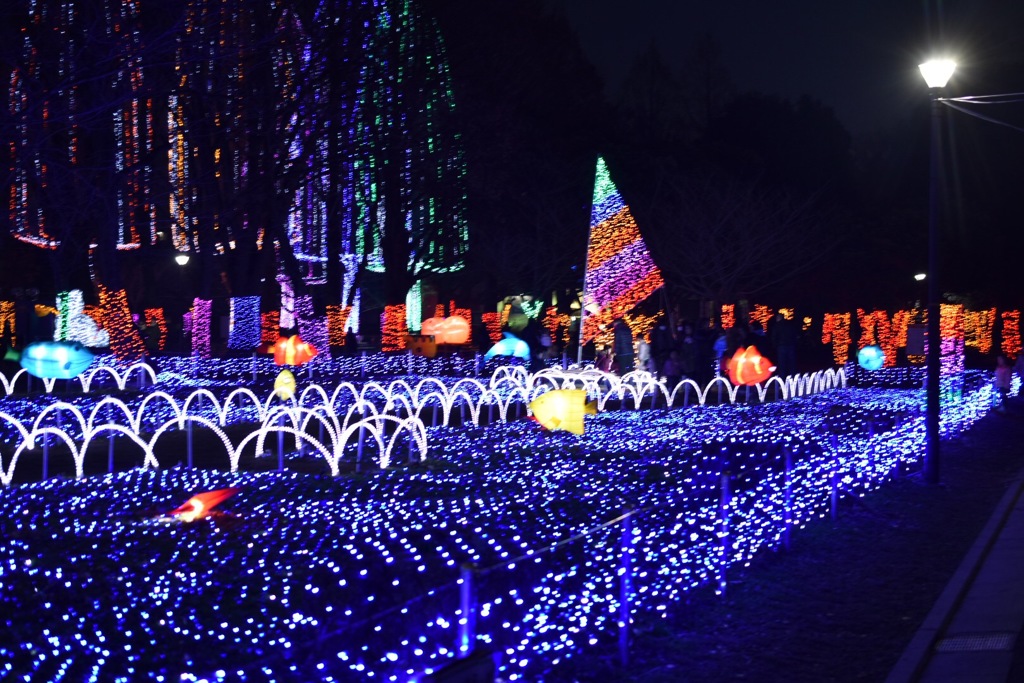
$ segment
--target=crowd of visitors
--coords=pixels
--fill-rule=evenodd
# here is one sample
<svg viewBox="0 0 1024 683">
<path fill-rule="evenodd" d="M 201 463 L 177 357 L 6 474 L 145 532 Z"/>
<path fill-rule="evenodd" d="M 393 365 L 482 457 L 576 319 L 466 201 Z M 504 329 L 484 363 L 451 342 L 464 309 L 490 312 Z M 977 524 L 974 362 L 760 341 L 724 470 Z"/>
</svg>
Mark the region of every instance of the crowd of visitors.
<svg viewBox="0 0 1024 683">
<path fill-rule="evenodd" d="M 776 375 L 787 376 L 797 371 L 797 349 L 801 329 L 795 321 L 778 314 L 769 321 L 767 331 L 759 322 L 745 323 L 739 321 L 726 330 L 706 317 L 694 322 L 684 319 L 673 326 L 669 317 L 662 314 L 649 335 L 649 342 L 645 339 L 634 340 L 628 325 L 621 319 L 615 321 L 612 349 L 598 349 L 595 361 L 596 368 L 622 375 L 636 368 L 648 371 L 672 384 L 688 377 L 704 385 L 716 376 L 725 374 L 728 361 L 738 349 L 753 345 L 777 366 Z"/>
</svg>

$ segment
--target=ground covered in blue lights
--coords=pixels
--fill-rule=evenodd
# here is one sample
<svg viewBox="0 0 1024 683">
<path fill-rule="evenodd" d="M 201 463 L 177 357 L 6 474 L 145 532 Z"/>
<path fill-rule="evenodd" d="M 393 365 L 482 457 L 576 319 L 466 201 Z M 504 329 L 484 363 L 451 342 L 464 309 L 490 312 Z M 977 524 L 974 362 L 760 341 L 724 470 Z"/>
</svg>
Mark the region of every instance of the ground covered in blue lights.
<svg viewBox="0 0 1024 683">
<path fill-rule="evenodd" d="M 777 547 L 787 533 L 828 512 L 834 492 L 860 496 L 919 459 L 923 434 L 920 391 L 834 390 L 818 396 L 768 404 L 607 413 L 588 419 L 585 436 L 544 432 L 532 420 L 432 432 L 426 463 L 335 477 L 190 469 L 139 470 L 76 480 L 58 479 L 0 489 L 0 676 L 25 681 L 134 680 L 414 680 L 453 660 L 460 648 L 460 570 L 465 562 L 476 565 L 476 643 L 496 652 L 504 678 L 538 680 L 553 664 L 579 650 L 614 638 L 626 561 L 631 614 L 664 612 L 695 588 L 725 586 L 729 567 L 746 564 L 763 548 Z M 230 486 L 241 488 L 219 514 L 188 524 L 161 517 L 196 493 Z M 972 422 L 992 405 L 987 386 L 966 402 Z M 632 510 L 629 527 L 620 518 Z"/>
</svg>

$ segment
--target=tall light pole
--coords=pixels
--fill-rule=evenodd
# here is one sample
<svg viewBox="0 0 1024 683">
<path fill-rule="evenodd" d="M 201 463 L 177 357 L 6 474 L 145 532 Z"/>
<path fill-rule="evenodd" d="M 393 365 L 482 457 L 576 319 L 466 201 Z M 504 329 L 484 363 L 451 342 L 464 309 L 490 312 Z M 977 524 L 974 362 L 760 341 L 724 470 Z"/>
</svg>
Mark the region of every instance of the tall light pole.
<svg viewBox="0 0 1024 683">
<path fill-rule="evenodd" d="M 931 104 L 931 134 L 930 151 L 928 261 L 927 281 L 928 285 L 928 339 L 926 386 L 926 447 L 924 467 L 925 479 L 930 483 L 938 483 L 940 479 L 939 459 L 940 439 L 940 366 L 941 360 L 940 301 L 941 295 L 939 271 L 939 195 L 941 151 L 941 108 L 939 97 L 955 69 L 955 62 L 948 60 L 932 60 L 918 65 L 929 89 Z"/>
</svg>

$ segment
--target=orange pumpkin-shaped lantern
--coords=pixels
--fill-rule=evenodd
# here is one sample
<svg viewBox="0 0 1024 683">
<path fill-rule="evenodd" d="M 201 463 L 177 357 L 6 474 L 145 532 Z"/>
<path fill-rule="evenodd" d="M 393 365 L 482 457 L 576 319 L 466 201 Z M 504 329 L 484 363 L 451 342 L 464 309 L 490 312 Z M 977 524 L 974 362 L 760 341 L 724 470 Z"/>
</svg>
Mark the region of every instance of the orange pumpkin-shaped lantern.
<svg viewBox="0 0 1024 683">
<path fill-rule="evenodd" d="M 420 334 L 433 336 L 436 344 L 464 344 L 469 340 L 470 327 L 469 322 L 461 316 L 451 316 L 446 318 L 434 317 L 424 320 L 421 327 Z"/>
<path fill-rule="evenodd" d="M 745 348 L 739 347 L 727 364 L 728 376 L 734 385 L 754 385 L 766 381 L 771 375 L 775 368 L 769 360 L 761 355 L 755 346 L 749 346 Z"/>
<path fill-rule="evenodd" d="M 434 336 L 435 343 L 441 343 L 438 338 L 440 335 L 445 318 L 441 317 L 431 317 L 423 321 L 421 325 L 420 334 L 426 336 Z"/>
<path fill-rule="evenodd" d="M 273 348 L 275 364 L 280 365 L 292 365 L 297 366 L 306 363 L 318 354 L 317 349 L 312 345 L 305 342 L 297 334 L 290 337 L 279 339 Z"/>
</svg>

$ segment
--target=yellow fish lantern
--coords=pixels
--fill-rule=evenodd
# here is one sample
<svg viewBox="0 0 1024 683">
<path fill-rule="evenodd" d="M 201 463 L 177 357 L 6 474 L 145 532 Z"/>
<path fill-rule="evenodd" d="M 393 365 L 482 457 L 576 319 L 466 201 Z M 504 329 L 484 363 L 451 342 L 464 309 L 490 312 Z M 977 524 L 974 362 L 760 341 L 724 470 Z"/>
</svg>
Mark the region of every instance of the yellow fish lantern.
<svg viewBox="0 0 1024 683">
<path fill-rule="evenodd" d="M 563 389 L 549 391 L 534 399 L 529 405 L 535 419 L 545 428 L 554 431 L 563 430 L 579 435 L 584 434 L 584 414 L 596 414 L 596 402 L 586 403 L 587 394 L 585 390 L 575 390 Z"/>
<path fill-rule="evenodd" d="M 762 356 L 756 347 L 752 345 L 745 348 L 739 347 L 727 364 L 728 375 L 734 385 L 754 385 L 768 380 L 775 369 L 770 360 Z"/>
<path fill-rule="evenodd" d="M 284 401 L 288 401 L 295 396 L 297 385 L 294 374 L 289 369 L 284 369 L 278 374 L 274 384 L 274 394 Z"/>
</svg>

